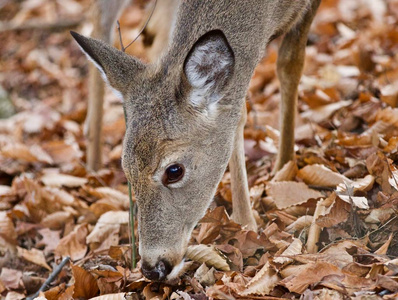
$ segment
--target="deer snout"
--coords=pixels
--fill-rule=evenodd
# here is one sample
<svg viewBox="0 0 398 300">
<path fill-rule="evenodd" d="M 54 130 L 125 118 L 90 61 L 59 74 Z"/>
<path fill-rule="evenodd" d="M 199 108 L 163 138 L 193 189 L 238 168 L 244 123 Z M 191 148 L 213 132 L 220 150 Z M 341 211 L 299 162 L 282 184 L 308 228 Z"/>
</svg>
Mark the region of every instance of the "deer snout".
<svg viewBox="0 0 398 300">
<path fill-rule="evenodd" d="M 141 267 L 141 271 L 144 276 L 149 279 L 153 281 L 164 281 L 166 278 L 171 272 L 173 268 L 171 264 L 167 261 L 165 260 L 161 260 L 155 264 L 155 266 L 150 265 L 150 264 L 145 261 L 144 260 Z"/>
</svg>

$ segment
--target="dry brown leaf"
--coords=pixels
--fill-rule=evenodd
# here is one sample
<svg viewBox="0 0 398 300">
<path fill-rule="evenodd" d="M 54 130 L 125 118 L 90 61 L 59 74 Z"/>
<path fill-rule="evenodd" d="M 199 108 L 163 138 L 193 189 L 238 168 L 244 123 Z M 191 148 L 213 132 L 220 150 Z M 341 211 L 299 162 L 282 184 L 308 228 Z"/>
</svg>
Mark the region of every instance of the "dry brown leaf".
<svg viewBox="0 0 398 300">
<path fill-rule="evenodd" d="M 217 250 L 213 246 L 209 246 L 201 244 L 199 245 L 193 245 L 188 247 L 186 253 L 187 258 L 200 263 L 205 263 L 209 266 L 224 271 L 229 271 L 230 268 L 226 261 Z"/>
<path fill-rule="evenodd" d="M 41 221 L 41 224 L 46 227 L 47 227 L 52 230 L 58 230 L 63 229 L 63 228 L 68 221 L 72 221 L 74 216 L 70 213 L 72 212 L 64 211 L 58 211 L 44 217 Z"/>
<path fill-rule="evenodd" d="M 294 238 L 293 242 L 289 245 L 290 246 L 279 255 L 281 256 L 276 257 L 273 259 L 274 263 L 284 264 L 293 262 L 293 259 L 289 257 L 294 256 L 300 254 L 301 254 L 303 245 L 300 239 Z"/>
<path fill-rule="evenodd" d="M 319 289 L 311 291 L 309 289 L 305 291 L 303 295 L 304 299 L 324 300 L 342 300 L 346 299 L 343 293 L 341 293 L 337 291 L 324 288 L 320 290 Z"/>
<path fill-rule="evenodd" d="M 354 190 L 354 192 L 359 191 L 366 192 L 370 190 L 373 186 L 375 180 L 374 176 L 373 176 L 369 174 L 363 178 L 350 182 L 349 187 L 352 187 Z M 342 183 L 338 185 L 336 189 L 337 192 L 342 192 L 347 190 L 347 187 L 345 183 Z"/>
<path fill-rule="evenodd" d="M 87 237 L 87 243 L 97 242 L 101 242 L 107 236 L 107 232 L 113 231 L 113 228 L 120 228 L 120 225 L 124 225 L 129 223 L 129 211 L 109 211 L 104 214 L 100 217 L 91 233 Z"/>
<path fill-rule="evenodd" d="M 246 289 L 238 294 L 242 295 L 240 296 L 259 295 L 263 296 L 269 294 L 278 283 L 280 279 L 279 278 L 275 270 L 271 266 L 268 261 L 261 269 L 249 282 L 245 287 Z"/>
<path fill-rule="evenodd" d="M 7 289 L 1 280 L 0 278 L 0 293 L 2 293 L 7 290 Z"/>
<path fill-rule="evenodd" d="M 72 261 L 75 261 L 83 258 L 87 251 L 86 238 L 88 233 L 88 229 L 87 224 L 83 224 L 76 226 L 74 230 L 66 236 L 61 239 L 59 243 L 54 252 L 56 255 L 63 256 L 70 256 Z"/>
<path fill-rule="evenodd" d="M 390 84 L 385 86 L 380 89 L 381 97 L 380 97 L 382 101 L 386 103 L 390 106 L 393 107 L 397 107 L 398 105 L 398 86 L 395 84 Z"/>
<path fill-rule="evenodd" d="M 204 286 L 209 286 L 214 284 L 216 280 L 214 276 L 214 271 L 215 271 L 213 267 L 209 269 L 205 263 L 201 263 L 203 264 L 195 271 L 194 277 Z"/>
<path fill-rule="evenodd" d="M 100 198 L 110 198 L 115 200 L 121 204 L 123 208 L 128 209 L 130 204 L 129 200 L 129 196 L 115 189 L 107 187 L 101 187 L 93 189 L 87 187 L 87 191 L 94 196 Z"/>
<path fill-rule="evenodd" d="M 6 295 L 5 300 L 21 300 L 26 298 L 25 294 L 18 293 L 13 291 L 10 291 L 7 293 L 7 297 Z"/>
<path fill-rule="evenodd" d="M 17 244 L 17 234 L 15 230 L 14 225 L 12 221 L 8 216 L 6 211 L 0 211 L 0 252 L 5 252 L 8 250 L 13 250 Z"/>
<path fill-rule="evenodd" d="M 377 121 L 381 120 L 396 127 L 398 127 L 398 108 L 394 108 L 388 107 L 384 109 L 377 112 L 376 119 Z"/>
<path fill-rule="evenodd" d="M 128 295 L 125 293 L 118 293 L 114 294 L 108 294 L 91 298 L 88 300 L 123 300 L 128 299 Z"/>
<path fill-rule="evenodd" d="M 298 171 L 298 169 L 297 165 L 294 161 L 290 161 L 284 165 L 279 171 L 277 171 L 271 182 L 282 181 L 292 181 L 295 177 Z"/>
<path fill-rule="evenodd" d="M 43 246 L 45 247 L 43 251 L 46 254 L 53 252 L 56 248 L 58 244 L 60 241 L 60 235 L 61 231 L 55 231 L 51 230 L 48 228 L 44 228 L 39 230 L 38 229 L 39 234 L 43 237 L 42 238 L 37 244 L 37 247 L 41 247 Z"/>
<path fill-rule="evenodd" d="M 33 145 L 29 147 L 25 145 L 17 143 L 10 143 L 3 146 L 0 151 L 0 154 L 5 157 L 14 159 L 21 160 L 32 163 L 37 162 L 41 162 L 49 164 L 52 164 L 53 162 L 52 158 L 38 145 Z"/>
<path fill-rule="evenodd" d="M 43 149 L 50 155 L 54 163 L 57 164 L 69 163 L 76 159 L 80 159 L 83 155 L 82 151 L 79 148 L 76 142 L 72 143 L 68 143 L 62 140 L 58 141 L 51 141 L 47 142 L 42 145 Z"/>
<path fill-rule="evenodd" d="M 337 197 L 335 193 L 332 193 L 325 201 L 324 203 L 328 202 L 332 203 L 326 208 L 325 212 L 316 219 L 316 225 L 323 227 L 331 227 L 346 221 L 348 217 L 351 210 L 350 204 L 344 201 Z"/>
<path fill-rule="evenodd" d="M 301 232 L 304 229 L 309 229 L 309 228 L 311 225 L 313 220 L 313 216 L 307 215 L 306 215 L 299 217 L 299 218 L 288 226 L 286 227 L 286 231 L 289 233 Z"/>
<path fill-rule="evenodd" d="M 366 197 L 356 196 L 352 196 L 339 194 L 338 197 L 342 200 L 350 204 L 352 203 L 355 206 L 361 209 L 365 209 L 365 210 L 369 209 L 368 199 Z"/>
<path fill-rule="evenodd" d="M 64 174 L 54 173 L 48 173 L 44 175 L 39 179 L 47 186 L 52 186 L 59 187 L 63 186 L 68 187 L 79 187 L 87 183 L 89 181 L 85 178 L 83 178 Z"/>
<path fill-rule="evenodd" d="M 21 271 L 4 267 L 0 269 L 0 279 L 5 287 L 9 290 L 17 290 L 23 288 L 24 288 L 22 280 L 23 273 Z"/>
<path fill-rule="evenodd" d="M 340 109 L 348 106 L 352 104 L 352 100 L 349 100 L 345 101 L 341 101 L 322 106 L 311 110 L 308 110 L 301 114 L 301 117 L 309 120 L 316 123 L 320 123 L 326 120 L 335 112 Z"/>
<path fill-rule="evenodd" d="M 301 294 L 307 289 L 309 285 L 318 283 L 320 281 L 326 276 L 333 275 L 343 275 L 342 271 L 334 265 L 326 262 L 317 262 L 313 263 L 309 263 L 303 266 L 293 274 L 278 283 L 286 287 L 289 291 Z"/>
<path fill-rule="evenodd" d="M 302 179 L 306 184 L 325 187 L 334 187 L 344 182 L 351 183 L 352 181 L 343 175 L 338 173 L 334 172 L 322 165 L 316 164 L 308 165 L 298 171 L 298 177 Z"/>
<path fill-rule="evenodd" d="M 345 267 L 354 262 L 353 256 L 348 252 L 350 249 L 354 249 L 358 247 L 359 243 L 356 243 L 352 241 L 346 240 L 348 241 L 340 241 L 325 248 L 321 250 L 322 256 L 319 260 L 323 260 L 333 264 L 341 269 L 345 268 Z"/>
<path fill-rule="evenodd" d="M 395 210 L 392 208 L 380 208 L 378 209 L 373 209 L 371 210 L 369 215 L 366 218 L 364 222 L 374 224 L 387 222 L 386 221 L 391 218 L 391 216 L 395 214 Z"/>
<path fill-rule="evenodd" d="M 72 269 L 74 280 L 75 278 L 74 289 L 73 299 L 80 298 L 88 299 L 97 295 L 99 289 L 97 284 L 97 280 L 88 272 L 82 268 L 76 265 L 72 265 Z"/>
<path fill-rule="evenodd" d="M 395 234 L 391 233 L 388 239 L 380 248 L 375 251 L 376 254 L 381 255 L 386 255 L 389 248 L 391 244 L 392 240 L 394 236 L 394 235 Z"/>
<path fill-rule="evenodd" d="M 322 193 L 311 189 L 305 184 L 301 182 L 286 181 L 282 182 L 269 182 L 266 187 L 267 194 L 273 199 L 278 209 L 283 209 L 287 208 L 291 206 L 302 204 L 306 202 L 310 199 L 315 199 L 323 197 Z"/>
<path fill-rule="evenodd" d="M 28 261 L 43 267 L 49 270 L 49 271 L 53 270 L 51 268 L 47 263 L 43 252 L 40 250 L 33 248 L 29 250 L 21 248 L 22 247 L 17 247 L 18 256 Z"/>
<path fill-rule="evenodd" d="M 45 190 L 49 192 L 50 194 L 54 195 L 54 200 L 63 206 L 69 206 L 76 205 L 76 201 L 73 195 L 63 190 L 57 188 L 51 187 L 45 187 Z"/>
</svg>

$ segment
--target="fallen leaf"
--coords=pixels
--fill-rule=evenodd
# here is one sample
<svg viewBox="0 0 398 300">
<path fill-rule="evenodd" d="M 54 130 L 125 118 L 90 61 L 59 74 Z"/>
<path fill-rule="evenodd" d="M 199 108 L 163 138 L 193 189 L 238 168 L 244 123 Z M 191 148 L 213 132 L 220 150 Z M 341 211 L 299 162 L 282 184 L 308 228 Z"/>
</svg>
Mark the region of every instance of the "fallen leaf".
<svg viewBox="0 0 398 300">
<path fill-rule="evenodd" d="M 204 286 L 210 286 L 214 284 L 216 280 L 214 276 L 214 268 L 209 269 L 205 263 L 201 263 L 203 264 L 195 271 L 194 277 Z"/>
<path fill-rule="evenodd" d="M 78 177 L 69 175 L 54 173 L 48 173 L 44 175 L 39 179 L 47 186 L 52 186 L 59 187 L 63 186 L 68 187 L 78 187 L 83 185 L 87 183 L 87 179 L 85 178 Z"/>
<path fill-rule="evenodd" d="M 17 290 L 23 288 L 24 288 L 22 280 L 23 273 L 21 271 L 4 267 L 2 267 L 0 273 L 0 281 L 1 279 L 3 285 L 9 290 Z"/>
<path fill-rule="evenodd" d="M 78 260 L 84 257 L 87 251 L 86 238 L 88 233 L 88 229 L 87 224 L 83 224 L 76 226 L 74 230 L 70 233 L 61 239 L 59 243 L 54 252 L 56 255 L 63 256 L 70 256 L 72 261 Z"/>
<path fill-rule="evenodd" d="M 263 296 L 269 294 L 274 288 L 278 283 L 280 279 L 279 278 L 275 270 L 271 267 L 269 263 L 267 262 L 255 276 L 249 282 L 245 287 L 245 290 L 239 293 L 242 296 L 255 295 L 259 295 Z"/>
<path fill-rule="evenodd" d="M 92 300 L 123 300 L 128 299 L 128 295 L 125 294 L 127 293 L 117 293 L 113 294 L 109 294 L 95 297 L 89 299 Z"/>
<path fill-rule="evenodd" d="M 285 250 L 277 257 L 276 257 L 273 259 L 274 263 L 284 264 L 293 262 L 293 259 L 289 257 L 299 254 L 301 254 L 303 244 L 302 243 L 300 240 L 300 239 L 295 238 L 293 241 L 286 250 Z"/>
<path fill-rule="evenodd" d="M 310 199 L 315 199 L 323 197 L 323 194 L 317 191 L 311 189 L 305 184 L 301 182 L 283 181 L 285 182 L 269 182 L 266 187 L 267 194 L 274 200 L 276 205 L 278 209 L 283 209 L 287 208 L 291 206 L 298 205 L 306 202 Z"/>
<path fill-rule="evenodd" d="M 127 225 L 129 222 L 129 211 L 109 211 L 102 215 L 89 235 L 87 236 L 86 241 L 88 243 L 102 243 L 111 233 L 115 231 L 119 231 L 121 225 Z"/>
<path fill-rule="evenodd" d="M 79 298 L 81 298 L 88 299 L 93 297 L 96 296 L 99 290 L 96 279 L 88 272 L 82 268 L 76 265 L 72 265 L 72 270 L 74 281 L 74 290 L 73 297 L 74 299 Z"/>
<path fill-rule="evenodd" d="M 321 281 L 325 277 L 331 275 L 343 275 L 340 269 L 334 265 L 326 262 L 317 262 L 313 263 L 309 263 L 305 265 L 295 274 L 288 277 L 278 283 L 286 287 L 289 291 L 301 294 L 307 289 L 310 284 L 316 284 Z"/>
<path fill-rule="evenodd" d="M 316 164 L 312 165 L 308 165 L 298 171 L 298 177 L 302 179 L 306 184 L 327 187 L 334 187 L 338 185 L 346 182 L 351 183 L 351 180 L 344 176 L 338 173 L 334 172 L 322 165 Z"/>
<path fill-rule="evenodd" d="M 193 245 L 188 247 L 185 255 L 187 258 L 200 263 L 205 263 L 209 266 L 224 271 L 229 271 L 230 268 L 226 261 L 217 250 L 213 246 L 209 246 L 201 244 L 199 245 Z"/>
<path fill-rule="evenodd" d="M 43 267 L 49 270 L 50 271 L 52 270 L 50 266 L 47 263 L 43 252 L 40 250 L 33 248 L 29 250 L 21 248 L 22 247 L 17 247 L 18 255 L 18 256 L 23 258 L 28 261 Z"/>
</svg>

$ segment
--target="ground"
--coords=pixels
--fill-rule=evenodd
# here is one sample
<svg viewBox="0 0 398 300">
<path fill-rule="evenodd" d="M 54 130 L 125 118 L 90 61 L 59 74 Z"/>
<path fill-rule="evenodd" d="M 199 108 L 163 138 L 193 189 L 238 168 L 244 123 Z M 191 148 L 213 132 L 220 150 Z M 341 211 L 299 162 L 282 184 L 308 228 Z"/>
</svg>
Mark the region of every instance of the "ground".
<svg viewBox="0 0 398 300">
<path fill-rule="evenodd" d="M 309 35 L 304 74 L 299 87 L 299 108 L 296 125 L 296 159 L 272 176 L 278 138 L 279 83 L 274 72 L 279 40 L 270 43 L 266 56 L 255 71 L 248 94 L 248 120 L 245 130 L 245 142 L 251 199 L 259 227 L 258 232 L 248 231 L 230 220 L 231 198 L 229 174 L 227 170 L 209 211 L 194 231 L 184 274 L 176 285 L 152 283 L 143 278 L 138 268 L 132 268 L 128 209 L 129 205 L 127 183 L 120 166 L 121 144 L 125 129 L 121 102 L 108 91 L 105 104 L 103 167 L 99 172 L 88 172 L 85 166 L 84 120 L 87 108 L 87 81 L 88 63 L 69 34 L 70 27 L 86 35 L 91 29 L 85 17 L 89 8 L 89 0 L 48 1 L 29 0 L 0 2 L 0 223 L 0 299 L 22 299 L 37 292 L 54 269 L 60 270 L 39 299 L 87 299 L 100 296 L 104 299 L 207 299 L 398 299 L 398 183 L 398 0 L 323 0 Z M 130 6 L 120 18 L 124 41 L 132 40 L 139 31 L 139 26 L 148 14 L 141 2 Z M 145 59 L 145 48 L 141 37 L 128 49 L 130 53 Z M 62 268 L 56 266 L 66 257 L 71 257 Z"/>
</svg>

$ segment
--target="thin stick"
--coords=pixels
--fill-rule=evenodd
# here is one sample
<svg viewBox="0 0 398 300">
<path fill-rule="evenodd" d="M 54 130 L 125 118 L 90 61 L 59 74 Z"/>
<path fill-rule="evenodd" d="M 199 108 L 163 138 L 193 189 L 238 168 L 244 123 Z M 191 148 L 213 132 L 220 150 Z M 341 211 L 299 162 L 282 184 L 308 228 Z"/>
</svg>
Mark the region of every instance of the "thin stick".
<svg viewBox="0 0 398 300">
<path fill-rule="evenodd" d="M 132 41 L 125 47 L 123 52 L 132 44 L 135 42 L 142 33 L 147 26 L 153 14 L 156 7 L 157 1 L 158 0 L 155 0 L 152 11 L 151 12 L 151 13 L 146 22 L 134 40 Z M 120 34 L 120 31 L 119 32 Z"/>
<path fill-rule="evenodd" d="M 129 221 L 131 230 L 131 236 L 130 234 L 131 239 L 130 243 L 131 247 L 131 259 L 132 269 L 136 268 L 136 255 L 135 234 L 135 204 L 132 199 L 132 191 L 131 184 L 128 180 L 128 185 L 129 203 L 130 201 L 129 210 L 130 214 L 129 212 L 130 217 Z M 126 131 L 127 129 L 127 116 L 125 108 L 125 106 L 123 106 L 124 110 L 124 115 L 126 127 Z M 120 33 L 120 26 L 119 28 L 119 35 Z M 120 37 L 121 39 L 121 34 Z M 122 41 L 121 44 L 122 46 Z"/>
<path fill-rule="evenodd" d="M 123 45 L 122 37 L 121 32 L 120 23 L 117 19 L 117 26 L 119 37 L 119 39 L 122 53 L 123 52 L 125 52 L 125 49 Z"/>
<path fill-rule="evenodd" d="M 314 214 L 312 223 L 308 234 L 307 245 L 306 245 L 308 253 L 312 254 L 317 252 L 318 248 L 317 244 L 319 240 L 320 235 L 322 228 L 318 225 L 316 223 L 317 218 L 324 213 L 326 208 L 323 204 L 323 199 L 317 202 L 316 208 Z"/>
<path fill-rule="evenodd" d="M 61 271 L 65 265 L 69 262 L 70 258 L 69 256 L 66 256 L 56 268 L 54 269 L 52 273 L 35 294 L 31 296 L 26 298 L 28 300 L 32 300 L 38 296 L 40 292 L 41 292 L 48 288 L 48 286 L 56 277 Z"/>
<path fill-rule="evenodd" d="M 132 191 L 130 182 L 128 182 L 128 187 L 130 203 L 130 220 L 132 233 L 131 234 L 131 242 L 132 252 L 131 257 L 132 267 L 133 269 L 136 268 L 136 254 L 135 235 L 134 231 L 135 227 L 135 205 L 133 201 L 132 200 Z"/>
</svg>

